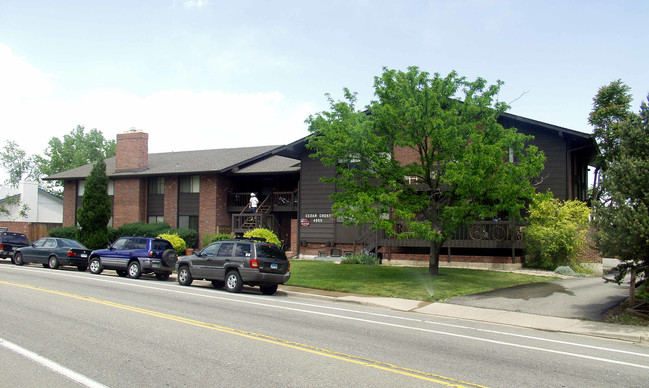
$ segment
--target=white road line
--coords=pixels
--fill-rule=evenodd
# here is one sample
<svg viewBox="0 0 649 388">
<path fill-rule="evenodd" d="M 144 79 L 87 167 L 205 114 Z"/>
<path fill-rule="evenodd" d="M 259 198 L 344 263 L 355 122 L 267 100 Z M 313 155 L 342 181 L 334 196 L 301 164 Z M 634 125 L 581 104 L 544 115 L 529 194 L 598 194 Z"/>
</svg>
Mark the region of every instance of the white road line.
<svg viewBox="0 0 649 388">
<path fill-rule="evenodd" d="M 55 362 L 37 354 L 4 339 L 0 338 L 0 345 L 50 369 L 55 372 L 75 382 L 87 387 L 98 388 L 105 388 L 106 386 L 78 373 L 71 370 Z"/>
</svg>

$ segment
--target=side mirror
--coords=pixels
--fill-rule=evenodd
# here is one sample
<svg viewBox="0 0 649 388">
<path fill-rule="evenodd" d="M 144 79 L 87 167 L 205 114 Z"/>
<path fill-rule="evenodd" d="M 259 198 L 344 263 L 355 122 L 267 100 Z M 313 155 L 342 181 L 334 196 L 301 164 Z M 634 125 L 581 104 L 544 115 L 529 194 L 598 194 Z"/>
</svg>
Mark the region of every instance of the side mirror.
<svg viewBox="0 0 649 388">
<path fill-rule="evenodd" d="M 195 251 L 194 254 L 195 256 L 200 257 L 201 255 L 201 251 Z"/>
</svg>

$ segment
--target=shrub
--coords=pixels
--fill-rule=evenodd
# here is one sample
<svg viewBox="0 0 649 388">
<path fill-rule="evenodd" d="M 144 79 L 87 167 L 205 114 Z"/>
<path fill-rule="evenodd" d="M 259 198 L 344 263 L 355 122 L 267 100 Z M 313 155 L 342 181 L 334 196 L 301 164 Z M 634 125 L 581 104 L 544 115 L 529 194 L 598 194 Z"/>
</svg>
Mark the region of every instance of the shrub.
<svg viewBox="0 0 649 388">
<path fill-rule="evenodd" d="M 355 264 L 374 265 L 378 265 L 378 259 L 374 256 L 370 255 L 358 254 L 348 256 L 341 260 L 341 264 Z"/>
<path fill-rule="evenodd" d="M 587 235 L 589 220 L 589 210 L 585 203 L 576 200 L 563 202 L 555 198 L 543 195 L 536 199 L 530 207 L 529 225 L 525 231 L 527 243 L 527 251 L 530 256 L 530 266 L 552 270 L 560 266 L 568 266 L 575 270 L 579 270 L 580 266 L 578 255 L 583 249 L 587 241 Z"/>
<path fill-rule="evenodd" d="M 576 277 L 585 276 L 584 274 L 575 272 L 571 267 L 567 266 L 558 266 L 554 271 L 555 273 L 566 276 L 572 276 Z"/>
<path fill-rule="evenodd" d="M 49 231 L 49 236 L 59 238 L 65 238 L 69 239 L 78 240 L 79 237 L 78 232 L 78 228 L 74 226 L 70 226 L 68 227 L 62 227 L 54 228 Z"/>
<path fill-rule="evenodd" d="M 97 249 L 106 248 L 110 243 L 107 232 L 99 230 L 101 231 L 86 231 L 83 235 L 83 241 L 79 241 L 89 249 L 93 250 Z"/>
<path fill-rule="evenodd" d="M 203 235 L 201 239 L 202 245 L 204 247 L 212 243 L 213 242 L 222 240 L 231 239 L 232 235 L 231 234 L 223 233 L 217 234 L 211 233 L 207 233 Z"/>
<path fill-rule="evenodd" d="M 153 237 L 157 236 L 162 233 L 169 231 L 170 227 L 168 223 L 163 222 L 155 223 L 137 222 L 124 224 L 117 229 L 116 238 L 126 236 L 149 237 Z"/>
<path fill-rule="evenodd" d="M 185 255 L 186 249 L 186 243 L 178 234 L 164 233 L 157 236 L 159 238 L 165 239 L 171 243 L 176 251 L 177 255 Z"/>
<path fill-rule="evenodd" d="M 164 232 L 171 234 L 176 234 L 184 240 L 186 244 L 187 248 L 197 249 L 198 245 L 198 232 L 192 229 L 184 228 L 179 228 L 177 229 L 168 229 Z"/>
<path fill-rule="evenodd" d="M 247 232 L 244 235 L 244 237 L 259 237 L 264 238 L 267 242 L 275 244 L 281 247 L 281 243 L 277 236 L 271 231 L 267 229 L 262 228 L 258 228 Z"/>
</svg>

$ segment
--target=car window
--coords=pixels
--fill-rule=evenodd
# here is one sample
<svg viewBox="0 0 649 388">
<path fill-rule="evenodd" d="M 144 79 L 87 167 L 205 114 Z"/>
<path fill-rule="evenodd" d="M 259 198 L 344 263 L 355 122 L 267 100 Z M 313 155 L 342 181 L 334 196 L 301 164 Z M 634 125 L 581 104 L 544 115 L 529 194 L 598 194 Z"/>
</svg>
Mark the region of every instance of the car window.
<svg viewBox="0 0 649 388">
<path fill-rule="evenodd" d="M 232 254 L 234 244 L 232 243 L 222 243 L 219 249 L 218 248 L 217 256 L 224 257 L 230 257 Z"/>
<path fill-rule="evenodd" d="M 127 244 L 130 240 L 129 239 L 121 238 L 117 240 L 116 240 L 113 245 L 113 248 L 119 250 L 127 249 Z"/>
<path fill-rule="evenodd" d="M 173 247 L 169 242 L 160 240 L 155 240 L 153 241 L 152 242 L 152 249 L 155 250 L 159 251 L 163 251 L 167 249 L 173 249 Z"/>
<path fill-rule="evenodd" d="M 34 242 L 33 246 L 36 248 L 42 248 L 44 245 L 46 241 L 46 239 L 40 239 L 35 242 Z"/>
<path fill-rule="evenodd" d="M 140 238 L 138 239 L 134 239 L 133 245 L 131 249 L 147 249 L 148 247 L 148 240 L 144 238 Z"/>
<path fill-rule="evenodd" d="M 221 244 L 217 243 L 218 244 L 211 244 L 209 245 L 201 251 L 201 255 L 208 256 L 215 256 L 216 251 L 217 251 Z"/>
<path fill-rule="evenodd" d="M 272 258 L 278 260 L 287 260 L 285 253 L 281 249 L 275 245 L 269 244 L 256 244 L 257 252 L 257 258 Z"/>
<path fill-rule="evenodd" d="M 2 237 L 2 241 L 5 243 L 14 243 L 29 244 L 26 235 L 20 233 L 6 232 L 5 232 Z"/>
<path fill-rule="evenodd" d="M 235 257 L 250 257 L 251 255 L 251 244 L 245 243 L 237 243 L 235 250 Z"/>
<path fill-rule="evenodd" d="M 46 248 L 56 248 L 56 241 L 53 239 L 47 239 L 44 244 L 43 247 Z"/>
<path fill-rule="evenodd" d="M 59 242 L 59 246 L 64 247 L 79 248 L 86 249 L 85 246 L 74 240 L 66 239 L 60 239 Z"/>
</svg>

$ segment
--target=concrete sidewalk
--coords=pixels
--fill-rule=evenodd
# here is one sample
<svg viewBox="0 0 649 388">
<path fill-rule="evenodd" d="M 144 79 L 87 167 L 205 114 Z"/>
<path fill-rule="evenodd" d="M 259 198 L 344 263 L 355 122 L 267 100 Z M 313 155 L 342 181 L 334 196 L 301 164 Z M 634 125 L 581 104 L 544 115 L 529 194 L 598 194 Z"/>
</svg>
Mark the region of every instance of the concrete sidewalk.
<svg viewBox="0 0 649 388">
<path fill-rule="evenodd" d="M 291 286 L 281 285 L 279 289 L 285 293 L 324 299 L 339 302 L 355 303 L 368 306 L 378 307 L 401 311 L 415 312 L 435 316 L 492 323 L 548 331 L 592 336 L 641 343 L 649 343 L 649 327 L 630 326 L 583 320 L 547 316 L 524 313 L 458 305 L 440 302 L 432 303 L 406 299 L 366 296 L 336 292 L 331 292 Z"/>
</svg>

